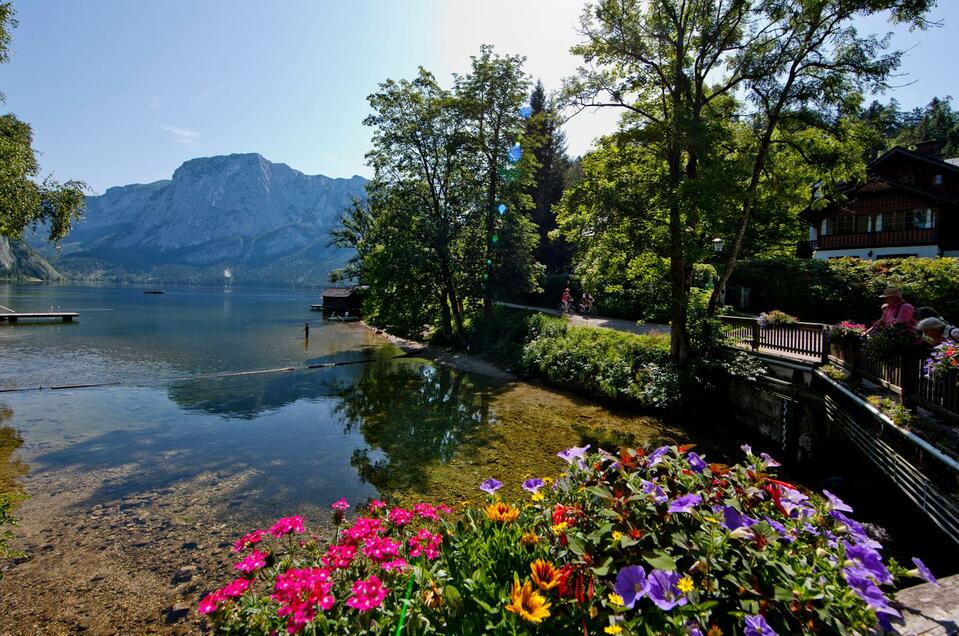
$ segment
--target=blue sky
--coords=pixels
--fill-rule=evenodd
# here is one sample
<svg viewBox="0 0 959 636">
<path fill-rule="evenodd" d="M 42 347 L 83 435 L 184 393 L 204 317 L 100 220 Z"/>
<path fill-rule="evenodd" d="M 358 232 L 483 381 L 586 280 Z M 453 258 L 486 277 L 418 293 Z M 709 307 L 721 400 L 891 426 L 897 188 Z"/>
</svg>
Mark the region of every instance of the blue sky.
<svg viewBox="0 0 959 636">
<path fill-rule="evenodd" d="M 361 122 L 367 111 L 366 96 L 385 78 L 411 77 L 422 64 L 446 82 L 452 72 L 466 72 L 470 56 L 485 42 L 501 51 L 527 55 L 527 71 L 553 88 L 579 64 L 567 49 L 579 39 L 575 31 L 582 0 L 281 0 L 16 0 L 20 26 L 15 30 L 11 63 L 0 67 L 0 88 L 7 96 L 6 108 L 33 125 L 43 168 L 61 179 L 80 178 L 100 193 L 109 186 L 167 178 L 187 158 L 235 152 L 255 152 L 308 173 L 333 176 L 370 175 L 363 158 L 371 135 Z M 894 96 L 907 108 L 924 104 L 934 95 L 953 95 L 959 100 L 959 75 L 954 71 L 959 30 L 959 0 L 941 0 L 932 16 L 945 22 L 944 28 L 910 34 L 901 28 L 893 41 L 896 48 L 909 49 Z M 585 153 L 594 138 L 614 128 L 616 112 L 581 113 L 566 126 L 572 154 Z M 888 25 L 872 19 L 862 27 L 885 32 Z"/>
</svg>

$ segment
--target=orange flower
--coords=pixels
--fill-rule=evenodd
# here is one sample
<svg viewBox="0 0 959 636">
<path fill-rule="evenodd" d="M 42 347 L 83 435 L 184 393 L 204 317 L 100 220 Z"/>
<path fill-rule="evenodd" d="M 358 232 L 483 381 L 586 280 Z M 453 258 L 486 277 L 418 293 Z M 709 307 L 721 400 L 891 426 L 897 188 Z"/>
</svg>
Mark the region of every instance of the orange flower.
<svg viewBox="0 0 959 636">
<path fill-rule="evenodd" d="M 549 590 L 557 586 L 560 582 L 562 577 L 560 572 L 551 562 L 539 559 L 530 564 L 531 574 L 532 579 L 542 591 Z"/>
<path fill-rule="evenodd" d="M 533 531 L 527 531 L 521 536 L 520 541 L 522 545 L 531 545 L 539 543 L 540 539 L 537 534 Z"/>
<path fill-rule="evenodd" d="M 543 619 L 550 616 L 549 609 L 551 605 L 539 592 L 533 591 L 532 582 L 528 580 L 521 586 L 518 577 L 514 574 L 514 582 L 511 595 L 511 603 L 506 606 L 507 611 L 513 612 L 528 622 L 541 623 Z"/>
<path fill-rule="evenodd" d="M 518 508 L 503 502 L 496 502 L 485 506 L 484 511 L 487 518 L 492 521 L 507 523 L 517 519 L 519 512 Z"/>
</svg>

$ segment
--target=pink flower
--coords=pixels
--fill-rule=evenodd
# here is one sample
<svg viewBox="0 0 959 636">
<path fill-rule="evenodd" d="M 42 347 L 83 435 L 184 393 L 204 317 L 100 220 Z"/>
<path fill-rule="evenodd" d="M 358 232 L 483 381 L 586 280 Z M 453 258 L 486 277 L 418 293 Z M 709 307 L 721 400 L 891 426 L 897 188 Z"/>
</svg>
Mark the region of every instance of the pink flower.
<svg viewBox="0 0 959 636">
<path fill-rule="evenodd" d="M 304 533 L 303 520 L 301 516 L 293 516 L 279 519 L 269 530 L 270 534 L 276 537 L 280 537 L 293 532 L 300 534 Z"/>
<path fill-rule="evenodd" d="M 299 632 L 316 617 L 318 607 L 326 612 L 334 606 L 335 600 L 331 592 L 333 585 L 328 570 L 321 568 L 305 568 L 301 569 L 291 569 L 277 576 L 272 599 L 280 604 L 276 614 L 281 617 L 287 617 L 287 630 L 290 634 Z"/>
<path fill-rule="evenodd" d="M 409 550 L 409 556 L 414 558 L 423 555 L 429 560 L 433 560 L 439 557 L 439 546 L 442 542 L 443 538 L 442 534 L 436 533 L 435 535 L 425 528 L 418 531 L 416 535 L 408 540 Z"/>
<path fill-rule="evenodd" d="M 427 503 L 414 504 L 413 509 L 416 514 L 422 518 L 434 520 L 438 520 L 437 512 L 435 507 Z"/>
<path fill-rule="evenodd" d="M 345 498 L 342 498 L 332 504 L 331 503 L 331 507 L 334 511 L 345 512 L 349 507 L 349 505 Z"/>
<path fill-rule="evenodd" d="M 376 562 L 381 562 L 393 557 L 399 557 L 399 549 L 402 544 L 383 537 L 374 536 L 366 540 L 363 551 L 364 555 Z"/>
<path fill-rule="evenodd" d="M 258 550 L 254 549 L 249 556 L 234 565 L 235 569 L 246 574 L 250 574 L 263 567 L 266 565 L 266 560 L 270 553 L 259 552 Z"/>
<path fill-rule="evenodd" d="M 238 552 L 248 547 L 251 547 L 261 542 L 264 535 L 264 531 L 260 529 L 256 529 L 242 537 L 233 544 L 233 552 Z"/>
<path fill-rule="evenodd" d="M 388 512 L 389 521 L 395 525 L 400 527 L 411 522 L 413 518 L 413 513 L 402 508 L 394 507 Z"/>
<path fill-rule="evenodd" d="M 384 529 L 381 520 L 367 517 L 358 517 L 352 527 L 343 532 L 343 541 L 347 543 L 357 543 L 371 536 L 377 535 Z"/>
<path fill-rule="evenodd" d="M 232 598 L 241 596 L 248 590 L 251 584 L 251 579 L 240 577 L 218 591 L 225 597 Z"/>
<path fill-rule="evenodd" d="M 203 598 L 199 604 L 198 609 L 199 614 L 204 615 L 212 613 L 218 609 L 218 604 L 224 600 L 226 600 L 221 591 L 217 590 Z"/>
<path fill-rule="evenodd" d="M 377 576 L 373 575 L 365 580 L 361 579 L 354 582 L 351 589 L 352 595 L 346 602 L 347 605 L 361 612 L 366 612 L 379 606 L 389 591 L 382 584 L 380 580 Z"/>
<path fill-rule="evenodd" d="M 405 559 L 401 558 L 396 558 L 396 559 L 382 563 L 381 568 L 386 571 L 399 571 L 407 567 L 408 563 Z"/>
<path fill-rule="evenodd" d="M 386 503 L 380 500 L 373 499 L 369 502 L 368 506 L 368 510 L 375 511 L 385 507 Z"/>
<path fill-rule="evenodd" d="M 451 508 L 444 504 L 440 504 L 438 507 L 439 511 L 445 514 L 450 514 L 454 511 Z"/>
<path fill-rule="evenodd" d="M 322 562 L 328 567 L 336 569 L 340 569 L 349 567 L 356 553 L 357 549 L 355 545 L 344 544 L 346 545 L 331 545 L 327 550 L 327 554 L 322 558 Z"/>
</svg>

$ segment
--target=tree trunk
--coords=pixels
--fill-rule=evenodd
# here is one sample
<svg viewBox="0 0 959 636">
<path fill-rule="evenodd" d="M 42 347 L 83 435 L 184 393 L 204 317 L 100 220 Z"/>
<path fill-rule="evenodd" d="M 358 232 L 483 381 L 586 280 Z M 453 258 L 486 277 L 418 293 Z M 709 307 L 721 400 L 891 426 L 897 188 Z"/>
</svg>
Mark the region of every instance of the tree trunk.
<svg viewBox="0 0 959 636">
<path fill-rule="evenodd" d="M 497 177 L 495 163 L 490 166 L 490 181 L 488 188 L 486 219 L 487 244 L 485 270 L 486 274 L 483 305 L 484 313 L 484 318 L 488 321 L 492 319 L 493 299 L 493 254 L 494 248 L 493 237 L 495 233 L 495 212 L 494 207 L 496 203 L 498 177 Z"/>
</svg>

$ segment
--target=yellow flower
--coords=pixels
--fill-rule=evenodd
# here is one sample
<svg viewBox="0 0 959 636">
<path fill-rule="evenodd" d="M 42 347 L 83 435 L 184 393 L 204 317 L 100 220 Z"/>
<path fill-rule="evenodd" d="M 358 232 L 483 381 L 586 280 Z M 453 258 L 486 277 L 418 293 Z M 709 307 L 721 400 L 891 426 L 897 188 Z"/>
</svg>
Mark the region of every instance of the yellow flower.
<svg viewBox="0 0 959 636">
<path fill-rule="evenodd" d="M 563 534 L 568 526 L 567 522 L 563 521 L 552 526 L 552 529 L 555 534 Z"/>
<path fill-rule="evenodd" d="M 519 514 L 519 510 L 513 506 L 502 502 L 496 502 L 485 506 L 484 511 L 487 518 L 492 521 L 507 523 L 515 521 Z"/>
<path fill-rule="evenodd" d="M 544 477 L 543 479 L 545 487 L 546 486 L 551 486 L 554 481 L 554 479 L 550 477 Z"/>
<path fill-rule="evenodd" d="M 531 499 L 535 502 L 543 501 L 545 499 L 545 495 L 544 494 L 540 492 L 536 492 L 531 495 Z"/>
<path fill-rule="evenodd" d="M 678 589 L 685 594 L 687 594 L 694 589 L 694 585 L 692 580 L 689 576 L 684 576 L 676 584 Z"/>
<path fill-rule="evenodd" d="M 551 562 L 539 559 L 530 564 L 531 574 L 532 579 L 540 589 L 546 591 L 556 587 L 560 583 L 562 576 L 559 570 L 558 571 Z"/>
<path fill-rule="evenodd" d="M 537 544 L 540 540 L 538 536 L 535 532 L 531 531 L 527 531 L 521 536 L 520 541 L 522 545 L 530 545 Z"/>
<path fill-rule="evenodd" d="M 545 597 L 538 592 L 533 591 L 532 582 L 528 580 L 521 586 L 519 582 L 518 576 L 514 575 L 514 582 L 511 595 L 511 603 L 506 606 L 507 611 L 515 613 L 524 620 L 534 623 L 540 623 L 545 618 L 550 617 L 549 609 L 551 604 L 546 601 Z"/>
<path fill-rule="evenodd" d="M 624 599 L 619 595 L 615 593 L 609 593 L 608 598 L 609 602 L 613 605 L 620 606 L 625 606 Z"/>
<path fill-rule="evenodd" d="M 611 634 L 613 635 L 622 633 L 622 628 L 617 625 L 609 625 L 604 628 L 604 632 L 607 634 Z"/>
<path fill-rule="evenodd" d="M 599 611 L 597 607 L 595 606 L 591 606 L 589 612 L 590 618 L 594 618 L 598 615 Z"/>
<path fill-rule="evenodd" d="M 712 625 L 707 632 L 707 636 L 723 636 L 723 632 L 717 625 Z"/>
<path fill-rule="evenodd" d="M 613 531 L 612 534 L 612 539 L 617 542 L 621 541 L 622 535 L 623 537 L 622 532 L 618 531 Z"/>
</svg>

